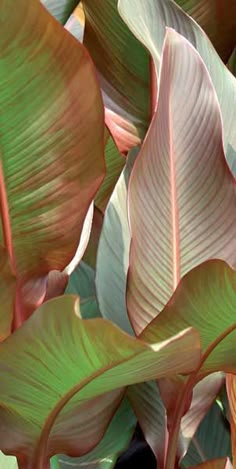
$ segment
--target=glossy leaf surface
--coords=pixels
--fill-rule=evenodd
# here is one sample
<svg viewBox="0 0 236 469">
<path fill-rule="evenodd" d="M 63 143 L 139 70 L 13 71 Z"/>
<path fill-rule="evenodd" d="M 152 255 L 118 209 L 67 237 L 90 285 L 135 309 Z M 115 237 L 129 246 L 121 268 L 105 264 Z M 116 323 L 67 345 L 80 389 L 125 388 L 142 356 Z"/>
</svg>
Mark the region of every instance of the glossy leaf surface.
<svg viewBox="0 0 236 469">
<path fill-rule="evenodd" d="M 82 455 L 91 450 L 101 439 L 123 395 L 124 386 L 175 373 L 192 371 L 200 361 L 200 344 L 198 334 L 191 328 L 164 342 L 150 346 L 142 341 L 130 337 L 108 321 L 101 319 L 83 320 L 79 318 L 78 299 L 73 296 L 64 296 L 45 303 L 12 335 L 1 344 L 0 365 L 1 380 L 0 391 L 0 433 L 1 449 L 8 454 L 16 454 L 22 464 L 26 462 L 34 469 L 40 468 L 47 463 L 47 458 L 59 452 L 74 455 Z"/>
<path fill-rule="evenodd" d="M 236 170 L 235 164 L 236 156 L 235 110 L 236 104 L 236 80 L 224 65 L 207 37 L 200 27 L 171 0 L 130 0 L 119 0 L 118 5 L 119 11 L 122 17 L 135 35 L 147 48 L 150 52 L 154 60 L 158 76 L 160 72 L 161 54 L 166 31 L 166 27 L 171 27 L 187 38 L 198 51 L 202 58 L 209 72 L 219 100 L 223 120 L 224 140 L 224 146 L 228 163 L 231 169 Z M 179 82 L 184 88 L 185 82 L 179 81 Z M 179 80 L 183 79 L 180 74 Z"/>
<path fill-rule="evenodd" d="M 127 302 L 130 319 L 137 335 L 160 312 L 167 302 L 184 274 L 203 261 L 213 258 L 220 258 L 236 266 L 236 185 L 226 163 L 222 143 L 222 130 L 219 106 L 209 75 L 199 55 L 189 42 L 173 30 L 168 30 L 163 51 L 157 110 L 144 143 L 134 165 L 130 181 L 128 193 L 129 213 L 132 238 L 127 296 Z"/>
</svg>

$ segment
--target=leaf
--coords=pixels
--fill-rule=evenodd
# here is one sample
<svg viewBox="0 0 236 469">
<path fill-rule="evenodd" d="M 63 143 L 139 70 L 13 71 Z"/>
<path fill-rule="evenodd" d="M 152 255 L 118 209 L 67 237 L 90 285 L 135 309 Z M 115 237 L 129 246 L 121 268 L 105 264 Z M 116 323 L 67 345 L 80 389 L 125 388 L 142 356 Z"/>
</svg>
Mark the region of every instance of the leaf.
<svg viewBox="0 0 236 469">
<path fill-rule="evenodd" d="M 218 373 L 214 373 L 206 377 L 195 386 L 193 390 L 193 395 L 191 404 L 190 408 L 187 413 L 183 417 L 181 423 L 181 439 L 184 445 L 185 453 L 192 439 L 193 438 L 201 422 L 214 402 L 221 389 L 224 382 L 224 374 L 220 372 Z"/>
<path fill-rule="evenodd" d="M 87 319 L 91 319 L 97 317 L 101 317 L 97 301 L 95 287 L 95 271 L 88 265 L 82 261 L 81 262 L 76 269 L 70 276 L 69 282 L 66 289 L 66 294 L 72 294 L 80 296 L 80 309 L 82 318 Z"/>
<path fill-rule="evenodd" d="M 0 467 L 3 469 L 18 469 L 17 461 L 15 457 L 11 456 L 7 456 L 3 454 L 0 450 Z"/>
<path fill-rule="evenodd" d="M 0 234 L 0 243 L 6 246 L 18 281 L 15 317 L 16 327 L 44 298 L 47 281 L 47 275 L 50 270 L 63 270 L 73 257 L 80 240 L 83 223 L 90 204 L 104 177 L 105 171 L 103 153 L 103 134 L 104 130 L 102 101 L 93 66 L 83 46 L 74 40 L 43 7 L 38 1 L 19 0 L 17 11 L 13 6 L 13 0 L 8 0 L 1 8 L 2 24 L 0 38 L 0 47 L 2 60 L 0 84 L 0 110 L 1 133 L 0 140 L 1 162 L 1 197 L 3 230 Z"/>
<path fill-rule="evenodd" d="M 121 152 L 128 151 L 131 145 L 136 146 L 145 135 L 150 119 L 149 74 L 149 55 L 142 45 L 133 35 L 119 16 L 117 9 L 117 0 L 84 0 L 83 4 L 86 20 L 84 43 L 88 49 L 98 71 L 101 87 L 103 91 L 104 103 L 108 111 L 106 115 L 106 122 Z"/>
<path fill-rule="evenodd" d="M 72 13 L 75 8 L 78 4 L 80 0 L 40 0 L 41 2 L 47 9 L 60 23 L 65 24 L 69 17 Z"/>
<path fill-rule="evenodd" d="M 227 391 L 229 402 L 230 413 L 231 433 L 232 448 L 233 458 L 233 463 L 235 466 L 236 462 L 236 375 L 231 374 L 227 374 L 226 379 Z"/>
<path fill-rule="evenodd" d="M 144 143 L 136 160 L 130 181 L 128 193 L 128 206 L 132 239 L 130 257 L 130 266 L 127 291 L 127 306 L 132 325 L 137 335 L 162 310 L 176 288 L 182 276 L 205 260 L 213 258 L 220 258 L 236 266 L 236 184 L 226 164 L 222 144 L 222 130 L 219 106 L 209 75 L 199 55 L 189 42 L 173 30 L 168 30 L 163 51 L 157 110 Z"/>
<path fill-rule="evenodd" d="M 128 318 L 126 304 L 126 280 L 129 263 L 130 235 L 127 210 L 127 188 L 128 182 L 136 154 L 134 151 L 128 158 L 126 165 L 116 185 L 107 207 L 104 218 L 97 255 L 96 278 L 96 287 L 98 300 L 101 313 L 106 318 L 111 320 L 124 330 L 130 334 L 134 334 Z"/>
<path fill-rule="evenodd" d="M 158 467 L 163 467 L 164 462 L 166 421 L 166 412 L 157 387 L 157 383 L 151 381 L 128 387 L 127 395 L 131 403 L 146 440 L 157 458 Z"/>
<path fill-rule="evenodd" d="M 61 469 L 69 469 L 73 467 L 89 467 L 89 463 L 91 464 L 91 468 L 96 468 L 103 469 L 106 464 L 110 467 L 114 467 L 115 462 L 120 454 L 124 452 L 130 442 L 136 423 L 136 419 L 127 399 L 125 397 L 116 412 L 109 425 L 103 438 L 97 446 L 92 451 L 81 457 L 72 459 L 66 456 L 62 455 L 59 458 Z"/>
<path fill-rule="evenodd" d="M 193 438 L 187 454 L 181 463 L 181 467 L 187 468 L 205 462 L 209 459 L 212 459 L 226 457 L 231 455 L 230 442 L 230 434 L 224 419 L 220 410 L 215 403 L 211 408 L 201 424 L 194 438 Z"/>
<path fill-rule="evenodd" d="M 221 459 L 210 460 L 193 467 L 191 468 L 194 469 L 228 469 L 232 468 L 232 466 L 229 459 L 227 458 L 219 458 Z"/>
<path fill-rule="evenodd" d="M 162 49 L 166 31 L 166 26 L 173 28 L 188 39 L 197 50 L 202 58 L 210 74 L 220 105 L 223 123 L 223 135 L 225 152 L 228 164 L 236 177 L 236 143 L 235 120 L 236 94 L 236 83 L 235 79 L 221 61 L 208 38 L 198 25 L 188 16 L 171 0 L 129 0 L 118 0 L 118 7 L 120 14 L 133 33 L 150 52 L 155 63 L 158 77 L 160 72 L 160 62 Z M 186 78 L 180 73 L 178 80 L 181 89 L 185 89 L 185 82 L 181 81 Z M 183 98 L 188 96 L 186 91 Z"/>
<path fill-rule="evenodd" d="M 175 2 L 199 24 L 204 30 L 216 49 L 222 60 L 227 61 L 235 45 L 236 12 L 236 4 L 234 0 L 229 0 L 225 6 L 216 0 L 175 0 Z"/>
<path fill-rule="evenodd" d="M 236 47 L 235 47 L 233 52 L 232 53 L 227 65 L 229 69 L 234 76 L 236 76 Z"/>
<path fill-rule="evenodd" d="M 0 301 L 1 306 L 0 309 L 0 343 L 11 333 L 11 329 L 13 317 L 14 298 L 15 294 L 16 286 L 16 280 L 11 268 L 7 252 L 4 248 L 0 246 Z"/>
<path fill-rule="evenodd" d="M 72 296 L 64 296 L 49 301 L 40 306 L 24 324 L 1 344 L 0 363 L 1 384 L 0 393 L 0 433 L 1 449 L 8 454 L 16 454 L 19 461 L 23 464 L 27 463 L 29 468 L 38 469 L 47 463 L 49 457 L 57 453 L 66 453 L 72 456 L 82 455 L 91 450 L 101 439 L 123 395 L 124 386 L 177 373 L 188 373 L 195 369 L 200 359 L 200 344 L 198 334 L 192 329 L 185 330 L 164 342 L 150 346 L 137 339 L 130 337 L 108 321 L 101 319 L 83 320 L 79 318 L 78 299 Z"/>
<path fill-rule="evenodd" d="M 188 327 L 192 327 L 198 331 L 200 335 L 203 353 L 212 348 L 211 352 L 206 358 L 198 375 L 199 379 L 207 375 L 216 371 L 235 372 L 236 368 L 235 342 L 236 336 L 235 310 L 236 306 L 236 271 L 230 268 L 225 262 L 218 260 L 213 260 L 204 263 L 195 268 L 182 279 L 177 289 L 168 303 L 161 313 L 149 324 L 140 336 L 141 339 L 149 343 L 153 343 L 167 338 Z"/>
<path fill-rule="evenodd" d="M 105 149 L 105 157 L 107 173 L 105 178 L 96 196 L 95 201 L 96 205 L 103 213 L 108 203 L 117 181 L 125 165 L 125 159 L 120 153 L 114 141 L 111 136 L 108 136 Z"/>
</svg>

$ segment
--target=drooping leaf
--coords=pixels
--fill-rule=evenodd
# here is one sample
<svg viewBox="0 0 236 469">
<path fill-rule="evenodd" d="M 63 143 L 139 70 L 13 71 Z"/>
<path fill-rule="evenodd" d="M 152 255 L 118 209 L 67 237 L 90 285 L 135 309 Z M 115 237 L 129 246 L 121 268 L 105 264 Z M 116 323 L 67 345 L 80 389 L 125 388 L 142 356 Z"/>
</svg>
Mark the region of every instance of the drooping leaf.
<svg viewBox="0 0 236 469">
<path fill-rule="evenodd" d="M 159 340 L 164 340 L 168 337 L 187 327 L 192 327 L 198 331 L 200 335 L 203 353 L 212 346 L 212 351 L 203 363 L 199 374 L 199 378 L 215 371 L 236 372 L 236 366 L 235 341 L 236 339 L 236 320 L 235 316 L 236 300 L 236 271 L 230 268 L 225 262 L 218 260 L 213 260 L 204 263 L 195 268 L 182 279 L 177 289 L 168 303 L 161 313 L 149 324 L 140 336 L 141 338 L 149 343 L 153 343 Z"/>
<path fill-rule="evenodd" d="M 103 152 L 103 134 L 104 130 L 102 101 L 93 66 L 85 50 L 46 10 L 38 1 L 19 0 L 16 9 L 13 0 L 9 0 L 1 5 L 1 17 L 2 21 L 0 33 L 1 66 L 0 83 L 0 112 L 1 134 L 0 139 L 1 161 L 1 194 L 3 230 L 0 234 L 0 243 L 7 247 L 18 281 L 16 304 L 16 323 L 21 323 L 23 309 L 26 316 L 28 303 L 30 309 L 41 302 L 45 294 L 47 273 L 51 270 L 63 270 L 73 257 L 79 242 L 85 216 L 92 200 L 103 179 L 105 172 Z"/>
<path fill-rule="evenodd" d="M 98 71 L 101 85 L 104 95 L 104 102 L 107 109 L 106 122 L 121 152 L 126 151 L 132 146 L 136 146 L 144 136 L 148 127 L 150 118 L 149 77 L 149 55 L 143 46 L 136 39 L 120 17 L 117 10 L 117 0 L 84 0 L 83 4 L 86 20 L 84 43 L 88 49 Z"/>
<path fill-rule="evenodd" d="M 167 26 L 172 28 L 187 38 L 199 52 L 209 72 L 219 100 L 223 122 L 223 130 L 224 146 L 228 163 L 236 177 L 236 143 L 235 120 L 236 94 L 236 80 L 222 62 L 208 38 L 198 25 L 187 15 L 171 0 L 129 0 L 118 0 L 118 6 L 119 12 L 124 20 L 138 39 L 144 44 L 150 52 L 154 60 L 158 77 L 160 72 L 160 64 L 161 54 Z M 179 85 L 184 88 L 185 82 L 178 81 Z M 180 73 L 179 80 L 183 79 Z M 187 99 L 187 92 L 185 95 Z"/>
<path fill-rule="evenodd" d="M 163 51 L 157 110 L 144 143 L 134 165 L 129 186 L 128 197 L 131 233 L 132 237 L 127 295 L 127 303 L 130 319 L 137 335 L 160 312 L 167 302 L 184 274 L 207 259 L 220 258 L 228 262 L 232 265 L 236 265 L 236 183 L 226 163 L 222 145 L 222 130 L 219 106 L 209 75 L 198 53 L 185 38 L 172 30 L 168 30 Z"/>
<path fill-rule="evenodd" d="M 41 2 L 47 9 L 58 21 L 64 25 L 72 13 L 73 11 L 80 1 L 81 0 L 40 0 Z"/>
<path fill-rule="evenodd" d="M 158 466 L 162 467 L 164 463 L 166 428 L 166 412 L 158 390 L 156 382 L 148 381 L 150 382 L 142 383 L 128 387 L 127 395 L 131 403 L 146 440 L 157 458 Z"/>
<path fill-rule="evenodd" d="M 197 432 L 193 438 L 187 453 L 185 457 L 181 463 L 181 467 L 187 468 L 206 462 L 207 460 L 231 456 L 230 434 L 223 416 L 217 404 L 214 404 L 202 422 Z"/>
<path fill-rule="evenodd" d="M 16 288 L 16 280 L 11 268 L 7 252 L 4 248 L 0 246 L 0 343 L 11 333 L 11 329 L 13 317 L 14 301 L 15 292 Z"/>
<path fill-rule="evenodd" d="M 223 61 L 227 62 L 228 59 L 231 54 L 235 44 L 236 16 L 236 4 L 234 0 L 228 0 L 226 4 L 222 3 L 217 0 L 175 0 L 175 2 L 201 26 L 213 44 Z"/>
<path fill-rule="evenodd" d="M 227 391 L 229 402 L 230 414 L 231 432 L 232 450 L 234 467 L 236 463 L 236 375 L 231 374 L 227 374 L 226 379 Z"/>
<path fill-rule="evenodd" d="M 134 151 L 128 158 L 126 165 L 117 183 L 109 202 L 106 210 L 98 249 L 96 275 L 96 285 L 98 300 L 101 312 L 104 317 L 111 320 L 128 333 L 133 335 L 133 330 L 127 314 L 126 299 L 126 280 L 129 263 L 130 235 L 127 210 L 127 188 L 128 182 L 136 154 Z"/>
<path fill-rule="evenodd" d="M 46 465 L 49 457 L 57 453 L 66 453 L 72 456 L 82 455 L 91 450 L 101 439 L 123 395 L 124 386 L 177 373 L 189 373 L 198 365 L 200 358 L 200 343 L 198 333 L 190 328 L 163 342 L 151 346 L 140 340 L 132 338 L 108 321 L 101 319 L 83 320 L 79 318 L 78 298 L 71 296 L 62 296 L 41 305 L 27 321 L 1 344 L 0 363 L 0 447 L 5 453 L 17 455 L 18 463 L 23 465 L 27 463 L 29 469 L 38 469 Z"/>
<path fill-rule="evenodd" d="M 80 298 L 80 309 L 82 318 L 89 319 L 97 317 L 101 317 L 97 301 L 95 287 L 95 271 L 88 265 L 82 261 L 77 267 L 75 271 L 71 274 L 65 293 L 70 294 L 78 295 Z"/>
<path fill-rule="evenodd" d="M 120 153 L 112 137 L 108 136 L 105 148 L 105 157 L 107 174 L 96 196 L 95 201 L 95 205 L 103 212 L 104 212 L 117 181 L 125 165 L 126 160 Z"/>
<path fill-rule="evenodd" d="M 71 465 L 75 465 L 79 468 L 84 466 L 88 468 L 91 463 L 91 468 L 95 468 L 103 469 L 105 464 L 108 464 L 108 467 L 114 467 L 115 462 L 120 454 L 125 451 L 131 439 L 136 423 L 136 419 L 129 403 L 125 397 L 122 402 L 111 421 L 102 440 L 100 442 L 92 451 L 81 457 L 72 459 L 63 455 L 62 454 L 59 458 L 61 469 L 70 469 Z"/>
</svg>

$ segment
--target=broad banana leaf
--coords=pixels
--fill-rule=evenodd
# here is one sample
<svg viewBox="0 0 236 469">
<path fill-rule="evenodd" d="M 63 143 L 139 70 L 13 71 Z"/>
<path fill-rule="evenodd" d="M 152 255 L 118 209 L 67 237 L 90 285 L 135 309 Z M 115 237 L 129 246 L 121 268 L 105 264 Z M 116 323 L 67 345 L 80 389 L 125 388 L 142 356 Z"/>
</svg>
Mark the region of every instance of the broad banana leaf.
<svg viewBox="0 0 236 469">
<path fill-rule="evenodd" d="M 62 271 L 69 263 L 73 257 L 80 240 L 84 220 L 89 207 L 105 175 L 105 166 L 103 150 L 104 128 L 104 118 L 102 100 L 94 68 L 83 46 L 76 41 L 46 10 L 37 0 L 19 0 L 16 9 L 14 0 L 7 0 L 1 7 L 0 50 L 1 57 L 0 90 L 0 111 L 1 133 L 0 138 L 1 172 L 0 176 L 2 229 L 0 233 L 0 244 L 6 247 L 10 258 L 11 268 L 17 279 L 17 289 L 15 302 L 14 327 L 18 327 L 27 316 L 42 302 L 45 295 L 48 273 L 52 270 Z"/>
<path fill-rule="evenodd" d="M 132 241 L 130 255 L 130 263 L 127 292 L 127 303 L 130 320 L 137 335 L 141 332 L 144 328 L 163 308 L 175 290 L 183 275 L 205 260 L 219 258 L 236 267 L 236 183 L 227 165 L 222 144 L 222 130 L 221 117 L 217 98 L 208 73 L 199 54 L 185 38 L 169 28 L 167 33 L 163 51 L 157 110 L 144 143 L 137 157 L 131 176 L 128 193 L 128 206 Z"/>
<path fill-rule="evenodd" d="M 66 295 L 49 301 L 40 306 L 27 321 L 1 344 L 0 363 L 1 384 L 0 389 L 0 433 L 1 449 L 7 454 L 16 455 L 18 459 L 19 469 L 28 464 L 28 469 L 39 469 L 47 465 L 50 457 L 58 453 L 65 453 L 74 456 L 81 456 L 91 450 L 101 439 L 123 396 L 125 386 L 178 373 L 189 373 L 197 367 L 200 361 L 201 354 L 199 336 L 191 327 L 164 342 L 151 345 L 129 336 L 111 323 L 103 319 L 82 320 L 79 316 L 79 301 L 77 297 Z"/>
</svg>

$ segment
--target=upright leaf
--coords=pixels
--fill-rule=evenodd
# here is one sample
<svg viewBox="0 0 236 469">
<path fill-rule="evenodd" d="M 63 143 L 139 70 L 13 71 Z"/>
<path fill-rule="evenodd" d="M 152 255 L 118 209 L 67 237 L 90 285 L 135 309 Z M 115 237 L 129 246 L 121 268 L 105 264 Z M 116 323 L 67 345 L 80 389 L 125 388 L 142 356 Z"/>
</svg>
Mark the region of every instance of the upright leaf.
<svg viewBox="0 0 236 469">
<path fill-rule="evenodd" d="M 220 112 L 217 98 L 208 73 L 199 55 L 189 42 L 173 30 L 168 30 L 163 52 L 157 110 L 144 143 L 136 160 L 129 185 L 128 198 L 132 242 L 131 243 L 130 265 L 127 295 L 127 302 L 130 319 L 137 335 L 161 311 L 176 288 L 182 276 L 203 261 L 213 258 L 220 258 L 236 266 L 236 184 L 226 163 L 222 143 L 222 129 Z"/>
<path fill-rule="evenodd" d="M 226 63 L 235 45 L 236 12 L 236 4 L 234 0 L 228 0 L 227 3 L 222 3 L 217 0 L 175 0 L 175 2 L 199 24 L 204 30 L 221 57 Z"/>
<path fill-rule="evenodd" d="M 104 96 L 104 102 L 107 109 L 106 122 L 113 135 L 118 146 L 121 151 L 126 151 L 132 146 L 136 146 L 144 136 L 148 127 L 150 118 L 149 75 L 149 56 L 147 52 L 121 19 L 117 10 L 117 0 L 84 0 L 83 3 L 86 20 L 84 39 L 84 43 L 88 49 L 99 73 L 99 77 Z"/>
<path fill-rule="evenodd" d="M 63 296 L 45 303 L 16 331 L 1 344 L 0 363 L 1 382 L 0 387 L 0 447 L 6 454 L 16 454 L 20 465 L 28 464 L 28 469 L 38 469 L 46 465 L 50 456 L 57 453 L 66 453 L 73 456 L 82 455 L 91 450 L 100 440 L 123 395 L 123 390 L 125 386 L 155 378 L 183 372 L 189 373 L 198 365 L 200 358 L 200 344 L 198 334 L 192 329 L 186 330 L 164 342 L 150 346 L 144 342 L 130 337 L 108 321 L 101 319 L 83 320 L 79 318 L 78 299 L 72 296 Z"/>
<path fill-rule="evenodd" d="M 9 0 L 1 5 L 0 53 L 1 57 L 0 90 L 0 98 L 1 208 L 3 229 L 0 235 L 0 244 L 6 245 L 18 282 L 16 301 L 16 324 L 20 324 L 25 312 L 41 302 L 45 294 L 47 273 L 51 270 L 63 270 L 73 257 L 79 242 L 85 216 L 92 200 L 103 179 L 105 172 L 103 152 L 103 134 L 104 130 L 102 101 L 93 66 L 84 48 L 66 31 L 59 24 L 38 1 L 19 0 L 16 10 L 14 0 Z"/>
<path fill-rule="evenodd" d="M 161 54 L 167 26 L 172 28 L 187 38 L 199 52 L 209 72 L 219 100 L 223 122 L 223 130 L 224 146 L 228 164 L 236 176 L 236 143 L 235 120 L 236 96 L 236 80 L 222 62 L 206 35 L 198 25 L 187 15 L 171 0 L 130 0 L 118 0 L 119 13 L 135 35 L 144 45 L 150 52 L 154 60 L 158 76 L 160 72 L 160 64 Z M 180 82 L 183 78 L 180 73 L 178 84 L 184 87 L 186 82 Z"/>
</svg>

